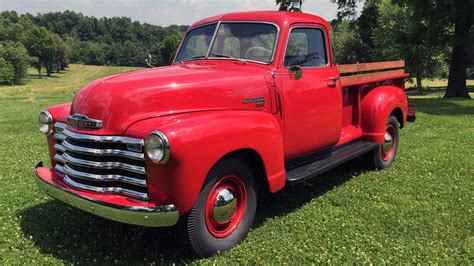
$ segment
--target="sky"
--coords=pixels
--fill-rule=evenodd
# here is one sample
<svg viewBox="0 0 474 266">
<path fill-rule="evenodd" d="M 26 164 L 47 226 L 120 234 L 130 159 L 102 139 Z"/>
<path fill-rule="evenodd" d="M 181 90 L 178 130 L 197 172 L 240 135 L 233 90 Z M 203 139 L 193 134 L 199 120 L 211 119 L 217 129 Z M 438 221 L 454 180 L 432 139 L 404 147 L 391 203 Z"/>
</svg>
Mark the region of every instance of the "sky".
<svg viewBox="0 0 474 266">
<path fill-rule="evenodd" d="M 273 10 L 277 9 L 274 0 L 0 0 L 0 11 L 11 10 L 16 10 L 19 14 L 28 13 L 35 14 L 56 11 L 72 10 L 86 15 L 98 17 L 106 17 L 123 16 L 130 17 L 134 20 L 155 25 L 166 26 L 174 24 L 181 25 L 189 25 L 198 20 L 215 15 L 223 13 L 240 11 Z M 336 5 L 329 0 L 306 0 L 303 5 L 303 12 L 319 15 L 327 20 L 335 18 L 337 11 Z"/>
</svg>

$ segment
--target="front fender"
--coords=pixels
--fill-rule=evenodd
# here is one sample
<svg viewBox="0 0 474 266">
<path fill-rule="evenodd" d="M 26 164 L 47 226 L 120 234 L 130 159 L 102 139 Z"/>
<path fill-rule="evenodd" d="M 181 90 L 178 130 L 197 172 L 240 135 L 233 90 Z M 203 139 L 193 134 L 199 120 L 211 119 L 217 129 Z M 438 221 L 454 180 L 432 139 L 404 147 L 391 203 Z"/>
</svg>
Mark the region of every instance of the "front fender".
<svg viewBox="0 0 474 266">
<path fill-rule="evenodd" d="M 46 110 L 51 113 L 51 114 L 53 118 L 53 123 L 60 122 L 65 123 L 70 112 L 71 104 L 73 103 L 69 102 L 49 107 Z M 54 138 L 54 134 L 50 134 L 52 135 L 47 136 L 48 148 L 50 159 L 51 160 L 53 168 L 55 165 L 54 154 L 56 154 L 54 147 L 56 143 L 56 139 Z"/>
<path fill-rule="evenodd" d="M 270 191 L 275 192 L 281 189 L 285 184 L 283 141 L 279 124 L 273 116 L 264 112 L 227 110 L 229 111 L 213 111 L 193 113 L 181 115 L 153 118 L 137 122 L 128 128 L 127 135 L 143 138 L 153 131 L 158 129 L 165 133 L 169 140 L 171 149 L 171 158 L 166 164 L 157 165 L 147 159 L 148 182 L 150 198 L 162 204 L 176 204 L 181 214 L 187 213 L 195 203 L 206 177 L 211 169 L 222 157 L 231 152 L 242 149 L 252 149 L 260 155 L 264 164 Z"/>
<path fill-rule="evenodd" d="M 362 95 L 361 102 L 361 125 L 363 133 L 363 140 L 376 142 L 383 145 L 383 139 L 388 118 L 392 112 L 400 110 L 401 112 L 402 121 L 398 121 L 402 124 L 405 123 L 407 111 L 407 99 L 403 90 L 394 86 L 381 86 L 366 92 L 368 93 Z"/>
</svg>

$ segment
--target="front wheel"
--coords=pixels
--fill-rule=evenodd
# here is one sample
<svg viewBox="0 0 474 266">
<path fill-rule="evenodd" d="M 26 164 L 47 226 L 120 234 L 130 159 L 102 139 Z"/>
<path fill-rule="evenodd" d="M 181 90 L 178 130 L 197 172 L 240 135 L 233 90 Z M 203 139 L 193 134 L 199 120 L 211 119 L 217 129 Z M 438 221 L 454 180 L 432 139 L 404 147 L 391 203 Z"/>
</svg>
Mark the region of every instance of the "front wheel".
<svg viewBox="0 0 474 266">
<path fill-rule="evenodd" d="M 246 236 L 252 224 L 255 214 L 257 202 L 257 197 L 255 177 L 251 168 L 244 162 L 237 158 L 229 158 L 218 163 L 210 172 L 195 204 L 189 214 L 183 217 L 182 223 L 185 228 L 181 228 L 184 240 L 191 248 L 194 253 L 201 257 L 209 257 L 221 251 L 228 250 L 243 240 Z"/>
<path fill-rule="evenodd" d="M 389 167 L 393 163 L 395 159 L 399 141 L 399 122 L 395 116 L 390 116 L 388 120 L 385 128 L 384 139 L 384 143 L 377 148 L 372 154 L 374 167 L 377 169 L 384 169 Z"/>
</svg>

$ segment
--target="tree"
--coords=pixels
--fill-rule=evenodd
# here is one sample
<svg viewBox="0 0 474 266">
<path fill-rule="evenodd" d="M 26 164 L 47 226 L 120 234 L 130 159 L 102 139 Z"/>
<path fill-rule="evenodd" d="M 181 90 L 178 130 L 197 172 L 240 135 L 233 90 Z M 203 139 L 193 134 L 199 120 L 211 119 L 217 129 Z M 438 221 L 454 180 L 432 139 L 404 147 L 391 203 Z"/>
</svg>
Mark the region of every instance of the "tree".
<svg viewBox="0 0 474 266">
<path fill-rule="evenodd" d="M 27 50 L 21 43 L 17 42 L 9 41 L 0 42 L 0 57 L 7 61 L 13 68 L 13 75 L 11 83 L 16 84 L 21 84 L 24 79 L 27 75 L 27 69 L 30 64 L 32 60 L 28 54 Z"/>
<path fill-rule="evenodd" d="M 0 85 L 9 85 L 13 84 L 14 74 L 14 69 L 10 62 L 6 61 L 3 57 L 0 57 Z"/>
<path fill-rule="evenodd" d="M 24 32 L 23 40 L 22 41 L 28 51 L 30 55 L 36 59 L 32 64 L 38 71 L 38 78 L 42 78 L 41 70 L 45 66 L 52 63 L 54 59 L 54 43 L 52 38 L 49 32 L 45 28 L 34 25 L 25 25 Z M 52 73 L 48 72 L 47 74 L 49 75 Z"/>
<path fill-rule="evenodd" d="M 51 64 L 47 65 L 48 72 L 53 72 L 51 71 L 55 70 L 58 72 L 61 70 L 65 70 L 69 63 L 69 48 L 63 40 L 58 34 L 51 33 L 51 36 L 53 40 L 54 47 L 54 51 L 53 60 Z"/>
<path fill-rule="evenodd" d="M 452 47 L 449 65 L 448 86 L 444 97 L 455 97 L 470 98 L 466 84 L 466 73 L 468 62 L 469 49 L 472 42 L 472 26 L 474 22 L 473 14 L 474 12 L 474 1 L 470 0 L 392 0 L 392 2 L 402 7 L 406 7 L 410 12 L 411 19 L 418 24 L 422 24 L 426 26 L 424 32 L 418 32 L 425 36 L 430 36 L 425 41 L 431 44 L 442 43 L 449 47 Z M 338 4 L 338 17 L 341 18 L 350 16 L 354 17 L 356 13 L 357 0 L 331 0 Z M 410 49 L 411 43 L 408 42 L 404 44 Z"/>
<path fill-rule="evenodd" d="M 470 98 L 467 88 L 466 83 L 468 60 L 468 51 L 472 49 L 472 35 L 474 4 L 472 0 L 459 0 L 454 2 L 454 10 L 453 14 L 454 26 L 453 47 L 448 80 L 448 86 L 444 98 L 460 97 L 463 98 Z"/>
<path fill-rule="evenodd" d="M 331 0 L 331 2 L 336 3 L 338 7 L 337 8 L 338 10 L 337 15 L 337 19 L 340 21 L 346 18 L 353 20 L 357 17 L 357 11 L 356 13 L 357 3 L 362 1 L 360 0 Z M 378 0 L 376 0 L 368 0 L 368 2 L 374 2 Z"/>
<path fill-rule="evenodd" d="M 160 65 L 167 65 L 171 64 L 173 60 L 181 39 L 182 38 L 180 35 L 174 34 L 172 35 L 166 36 L 163 41 L 159 48 L 159 55 L 161 56 L 161 60 Z"/>
<path fill-rule="evenodd" d="M 330 24 L 332 24 L 332 36 L 331 36 L 334 59 L 337 64 L 348 64 L 358 62 L 365 62 L 370 61 L 370 48 L 367 43 L 363 42 L 360 34 L 358 28 L 357 24 L 352 23 L 346 20 L 339 22 L 334 21 Z"/>
<path fill-rule="evenodd" d="M 22 42 L 35 60 L 32 64 L 38 69 L 46 68 L 48 74 L 60 69 L 64 69 L 69 62 L 102 65 L 117 65 L 144 66 L 144 60 L 147 56 L 149 51 L 153 50 L 157 56 L 156 59 L 160 65 L 168 64 L 176 51 L 170 49 L 175 49 L 179 43 L 183 33 L 187 30 L 187 26 L 172 25 L 167 27 L 162 27 L 138 22 L 126 17 L 103 18 L 99 19 L 66 10 L 62 12 L 51 12 L 34 16 L 30 14 L 19 15 L 13 11 L 0 12 L 0 41 L 9 41 Z M 48 37 L 44 29 L 52 33 Z M 39 44 L 49 44 L 44 47 Z M 31 27 L 41 27 L 39 29 Z"/>
<path fill-rule="evenodd" d="M 302 7 L 301 9 L 304 0 L 276 0 L 277 5 L 279 5 L 279 10 L 282 11 L 289 11 L 300 12 L 302 11 Z"/>
<path fill-rule="evenodd" d="M 422 79 L 428 77 L 440 76 L 445 64 L 443 54 L 446 53 L 447 46 L 444 42 L 432 38 L 436 38 L 431 33 L 430 25 L 418 21 L 410 7 L 402 3 L 397 5 L 393 4 L 390 0 L 382 0 L 378 5 L 378 12 L 379 20 L 374 30 L 373 37 L 374 46 L 373 53 L 373 57 L 378 60 L 396 60 L 405 59 L 408 72 L 415 76 L 418 92 L 418 94 L 422 95 Z"/>
</svg>

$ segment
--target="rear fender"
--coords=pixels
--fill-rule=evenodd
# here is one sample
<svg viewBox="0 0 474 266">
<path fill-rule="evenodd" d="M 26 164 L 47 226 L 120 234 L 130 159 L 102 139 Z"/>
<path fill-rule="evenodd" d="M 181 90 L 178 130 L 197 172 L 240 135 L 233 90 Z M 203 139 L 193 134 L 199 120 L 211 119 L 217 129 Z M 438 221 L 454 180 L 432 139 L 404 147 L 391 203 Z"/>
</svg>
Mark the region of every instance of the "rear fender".
<svg viewBox="0 0 474 266">
<path fill-rule="evenodd" d="M 406 117 L 408 109 L 406 96 L 403 90 L 394 86 L 381 86 L 367 92 L 361 96 L 361 125 L 363 133 L 362 137 L 364 141 L 371 141 L 383 144 L 384 138 L 383 140 L 387 120 L 392 112 L 401 112 L 402 121 L 399 121 L 401 125 L 404 125 L 406 121 Z"/>
<path fill-rule="evenodd" d="M 268 186 L 271 192 L 276 192 L 285 186 L 285 176 L 283 146 L 283 141 L 278 123 L 273 116 L 265 112 L 245 111 L 232 111 L 212 111 L 147 119 L 133 124 L 127 131 L 128 136 L 144 138 L 154 130 L 162 130 L 170 141 L 171 153 L 170 160 L 165 164 L 155 164 L 147 159 L 146 165 L 148 173 L 148 182 L 150 198 L 162 204 L 176 204 L 181 214 L 187 213 L 193 206 L 203 185 L 205 179 L 212 167 L 222 158 L 231 152 L 243 149 L 251 149 L 258 153 L 264 164 Z"/>
</svg>

